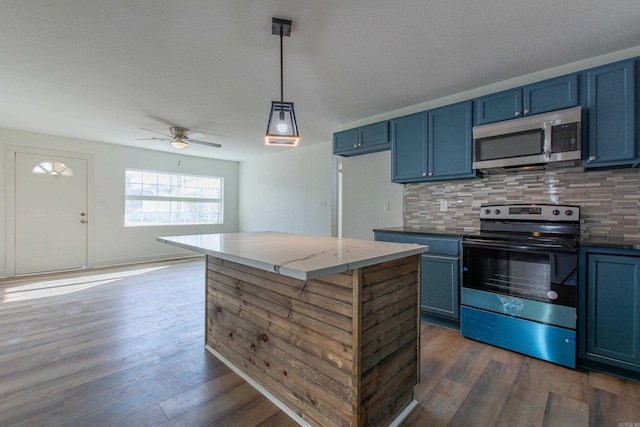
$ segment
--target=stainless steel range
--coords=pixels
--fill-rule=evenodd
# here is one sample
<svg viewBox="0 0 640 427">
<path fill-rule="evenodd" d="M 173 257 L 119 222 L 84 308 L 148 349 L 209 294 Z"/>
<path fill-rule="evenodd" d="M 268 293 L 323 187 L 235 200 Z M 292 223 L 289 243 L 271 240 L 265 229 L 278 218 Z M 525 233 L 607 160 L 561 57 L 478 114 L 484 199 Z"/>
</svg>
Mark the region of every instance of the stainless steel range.
<svg viewBox="0 0 640 427">
<path fill-rule="evenodd" d="M 463 283 L 461 293 L 461 332 L 463 336 L 573 368 L 576 364 L 576 317 L 578 244 L 580 227 L 579 222 L 579 207 L 562 205 L 519 204 L 482 206 L 480 216 L 481 225 L 480 232 L 463 236 Z"/>
</svg>

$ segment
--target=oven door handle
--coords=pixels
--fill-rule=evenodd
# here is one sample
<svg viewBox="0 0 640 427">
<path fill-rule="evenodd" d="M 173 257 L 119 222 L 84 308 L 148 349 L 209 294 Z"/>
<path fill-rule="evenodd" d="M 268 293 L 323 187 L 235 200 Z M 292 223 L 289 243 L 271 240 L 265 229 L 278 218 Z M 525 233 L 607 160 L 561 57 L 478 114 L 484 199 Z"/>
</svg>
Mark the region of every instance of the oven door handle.
<svg viewBox="0 0 640 427">
<path fill-rule="evenodd" d="M 575 248 L 568 248 L 556 245 L 539 246 L 521 245 L 509 243 L 496 243 L 492 241 L 484 240 L 463 240 L 462 245 L 464 247 L 499 249 L 518 251 L 534 252 L 547 253 L 551 250 L 557 252 L 576 252 Z"/>
</svg>

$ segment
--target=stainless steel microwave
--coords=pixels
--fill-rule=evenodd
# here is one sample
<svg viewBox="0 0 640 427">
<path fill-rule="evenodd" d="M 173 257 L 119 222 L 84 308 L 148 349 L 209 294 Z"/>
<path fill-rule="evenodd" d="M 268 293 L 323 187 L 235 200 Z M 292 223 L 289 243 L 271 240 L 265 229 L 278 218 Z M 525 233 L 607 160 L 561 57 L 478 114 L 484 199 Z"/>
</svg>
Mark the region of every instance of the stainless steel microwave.
<svg viewBox="0 0 640 427">
<path fill-rule="evenodd" d="M 473 168 L 482 171 L 490 172 L 495 170 L 549 165 L 555 162 L 565 162 L 565 166 L 581 164 L 581 107 L 566 109 L 473 127 Z"/>
</svg>

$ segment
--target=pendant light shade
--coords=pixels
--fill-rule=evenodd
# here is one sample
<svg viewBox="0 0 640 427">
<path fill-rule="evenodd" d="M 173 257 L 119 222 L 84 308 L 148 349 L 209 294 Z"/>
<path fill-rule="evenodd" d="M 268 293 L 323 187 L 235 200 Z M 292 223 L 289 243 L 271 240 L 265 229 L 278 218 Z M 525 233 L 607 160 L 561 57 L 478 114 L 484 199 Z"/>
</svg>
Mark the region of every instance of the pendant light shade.
<svg viewBox="0 0 640 427">
<path fill-rule="evenodd" d="M 272 101 L 265 140 L 266 145 L 289 146 L 296 146 L 300 139 L 298 131 L 293 102 L 285 102 L 283 99 L 283 36 L 290 36 L 291 26 L 291 21 L 278 18 L 272 18 L 272 34 L 280 35 L 280 71 L 281 97 L 280 101 Z"/>
</svg>

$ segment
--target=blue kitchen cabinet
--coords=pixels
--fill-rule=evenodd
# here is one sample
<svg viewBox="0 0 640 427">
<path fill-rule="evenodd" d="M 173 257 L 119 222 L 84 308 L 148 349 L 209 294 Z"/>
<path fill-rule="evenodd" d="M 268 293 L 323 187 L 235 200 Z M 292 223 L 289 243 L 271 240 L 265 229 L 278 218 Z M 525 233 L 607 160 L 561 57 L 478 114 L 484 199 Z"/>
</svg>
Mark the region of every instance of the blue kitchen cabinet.
<svg viewBox="0 0 640 427">
<path fill-rule="evenodd" d="M 333 138 L 333 154 L 339 154 L 352 151 L 357 148 L 359 135 L 359 130 L 356 128 L 334 133 Z"/>
<path fill-rule="evenodd" d="M 522 88 L 514 89 L 492 94 L 477 98 L 476 103 L 476 124 L 480 125 L 505 120 L 512 119 L 520 116 L 522 109 Z"/>
<path fill-rule="evenodd" d="M 399 118 L 391 121 L 392 130 L 391 134 L 392 144 L 392 181 L 400 183 L 470 178 L 477 177 L 472 167 L 472 101 L 467 101 Z"/>
<path fill-rule="evenodd" d="M 383 122 L 376 123 L 335 133 L 333 137 L 333 153 L 337 155 L 346 156 L 351 156 L 383 151 L 391 149 L 390 139 L 389 122 L 384 120 Z"/>
<path fill-rule="evenodd" d="M 456 178 L 475 177 L 472 165 L 473 152 L 472 137 L 472 101 L 459 103 L 429 111 L 428 118 L 428 177 L 442 179 Z"/>
<path fill-rule="evenodd" d="M 640 140 L 636 133 L 637 120 L 636 111 L 638 100 L 636 92 L 636 64 L 634 60 L 628 60 L 590 69 L 585 72 L 586 86 L 585 118 L 588 124 L 582 123 L 586 133 L 587 149 L 584 166 L 588 168 L 634 166 L 640 162 Z"/>
<path fill-rule="evenodd" d="M 422 253 L 421 258 L 421 311 L 452 319 L 459 320 L 459 294 L 460 290 L 459 281 L 459 257 Z"/>
<path fill-rule="evenodd" d="M 579 338 L 578 353 L 583 366 L 596 369 L 623 376 L 640 379 L 640 251 L 592 247 L 582 247 L 580 254 L 580 281 L 578 311 L 578 322 Z"/>
<path fill-rule="evenodd" d="M 578 73 L 546 80 L 517 88 L 477 98 L 476 103 L 476 125 L 485 124 L 530 115 L 572 107 L 579 104 L 578 79 Z"/>
<path fill-rule="evenodd" d="M 422 112 L 391 120 L 391 146 L 392 168 L 392 182 L 413 182 L 423 180 L 427 175 L 428 164 L 427 157 L 427 121 L 428 117 L 427 112 Z"/>
<path fill-rule="evenodd" d="M 421 295 L 420 299 L 421 311 L 428 315 L 433 315 L 448 320 L 459 321 L 460 297 L 460 256 L 461 238 L 420 234 L 416 233 L 403 233 L 376 231 L 373 238 L 377 241 L 385 241 L 403 243 L 414 243 L 429 246 L 429 251 L 421 254 Z"/>
</svg>

